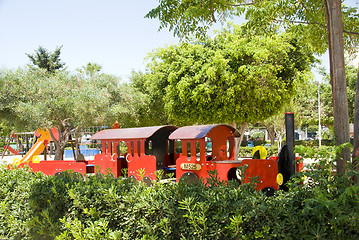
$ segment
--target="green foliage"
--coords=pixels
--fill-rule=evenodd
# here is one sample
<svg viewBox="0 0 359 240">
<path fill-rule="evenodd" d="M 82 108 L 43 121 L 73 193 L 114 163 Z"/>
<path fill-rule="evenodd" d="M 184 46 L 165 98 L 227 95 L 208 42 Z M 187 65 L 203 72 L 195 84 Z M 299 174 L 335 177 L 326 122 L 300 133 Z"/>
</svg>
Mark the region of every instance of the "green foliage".
<svg viewBox="0 0 359 240">
<path fill-rule="evenodd" d="M 11 130 L 12 130 L 9 126 L 5 121 L 1 121 L 3 122 L 0 122 L 0 136 L 9 136 L 11 134 Z M 0 140 L 0 147 L 1 145 L 2 147 L 1 142 L 5 140 L 1 139 Z"/>
<path fill-rule="evenodd" d="M 307 148 L 300 151 L 318 160 L 318 165 L 292 179 L 289 192 L 278 192 L 271 198 L 253 189 L 254 182 L 238 186 L 237 182 L 222 182 L 216 178 L 216 172 L 211 172 L 211 184 L 200 183 L 188 185 L 183 181 L 173 184 L 154 182 L 152 187 L 123 178 L 116 179 L 109 175 L 103 176 L 87 176 L 83 181 L 70 172 L 57 176 L 45 176 L 39 173 L 33 174 L 25 169 L 13 169 L 1 168 L 0 173 L 1 181 L 0 196 L 0 237 L 8 239 L 321 239 L 357 239 L 359 235 L 359 223 L 357 219 L 359 212 L 359 187 L 350 180 L 353 176 L 359 174 L 350 168 L 342 175 L 332 173 L 333 162 L 327 157 L 334 156 L 325 150 L 318 151 Z"/>
<path fill-rule="evenodd" d="M 163 0 L 145 16 L 148 18 L 156 18 L 160 21 L 160 25 L 159 29 L 167 28 L 177 36 L 184 38 L 188 38 L 193 34 L 197 37 L 201 36 L 204 37 L 210 26 L 218 22 L 222 23 L 233 17 L 240 16 L 244 16 L 247 21 L 246 24 L 247 29 L 255 34 L 266 34 L 280 31 L 284 29 L 294 32 L 298 36 L 306 41 L 310 42 L 316 51 L 321 54 L 327 49 L 327 39 L 324 2 L 318 0 L 302 1 L 290 0 L 286 1 L 276 0 L 252 1 L 232 0 L 228 1 L 215 0 L 209 1 L 191 1 L 169 0 Z M 357 46 L 359 39 L 355 34 L 349 33 L 359 33 L 359 15 L 356 7 L 349 7 L 346 3 L 346 1 L 342 1 L 342 10 L 344 29 L 348 34 L 344 34 L 344 44 L 347 50 L 353 52 L 357 50 L 352 46 Z"/>
<path fill-rule="evenodd" d="M 314 60 L 312 54 L 299 42 L 290 35 L 260 36 L 247 35 L 239 26 L 233 26 L 218 33 L 215 38 L 193 43 L 182 43 L 176 46 L 160 49 L 152 53 L 148 69 L 151 76 L 148 80 L 153 87 L 153 91 L 163 98 L 163 104 L 170 120 L 177 124 L 209 123 L 218 122 L 252 122 L 265 119 L 278 112 L 283 104 L 289 101 L 294 93 L 298 82 L 302 82 L 305 78 L 310 65 Z"/>
<path fill-rule="evenodd" d="M 39 46 L 39 48 L 34 52 L 36 53 L 32 55 L 30 54 L 26 54 L 29 58 L 32 63 L 39 68 L 44 70 L 51 74 L 55 73 L 55 71 L 60 69 L 64 67 L 65 64 L 60 62 L 60 58 L 61 50 L 62 46 L 56 48 L 54 52 L 53 53 L 49 51 L 45 48 L 41 46 Z"/>
<path fill-rule="evenodd" d="M 139 124 L 138 117 L 142 107 L 147 101 L 146 96 L 125 83 L 121 83 L 119 78 L 114 76 L 103 74 L 94 74 L 91 76 L 76 75 L 69 72 L 63 71 L 49 75 L 43 72 L 25 68 L 14 71 L 3 69 L 0 72 L 0 82 L 2 87 L 0 90 L 0 105 L 1 119 L 11 126 L 15 126 L 18 131 L 26 130 L 31 131 L 40 127 L 48 126 L 46 127 L 61 125 L 61 121 L 65 119 L 70 119 L 71 127 L 93 125 L 112 125 L 117 119 L 122 126 L 133 126 Z"/>
<path fill-rule="evenodd" d="M 254 148 L 255 147 L 251 147 L 241 146 L 239 150 L 239 157 L 252 157 L 252 152 Z M 275 144 L 275 146 L 265 147 L 265 148 L 267 151 L 267 156 L 268 158 L 272 156 L 277 156 L 278 154 L 278 148 Z M 259 146 L 262 144 L 256 144 L 256 142 L 254 142 L 254 146 Z"/>
<path fill-rule="evenodd" d="M 30 229 L 27 224 L 32 217 L 30 198 L 31 193 L 30 190 L 32 186 L 45 178 L 44 174 L 38 173 L 34 174 L 29 172 L 27 168 L 19 169 L 8 169 L 6 165 L 1 165 L 0 168 L 0 223 L 0 238 L 5 239 L 29 239 L 30 233 Z"/>
<path fill-rule="evenodd" d="M 327 126 L 333 126 L 333 113 L 332 90 L 331 85 L 329 80 L 329 76 L 325 75 L 325 81 L 321 84 L 320 89 L 321 93 L 322 111 L 322 118 L 323 118 L 322 122 Z M 359 69 L 358 67 L 352 66 L 347 63 L 345 67 L 346 73 L 347 93 L 348 101 L 349 119 L 350 123 L 354 123 L 354 108 L 355 94 L 356 88 L 357 76 Z"/>
<path fill-rule="evenodd" d="M 0 121 L 5 124 L 10 128 L 14 128 L 18 131 L 33 131 L 36 129 L 45 127 L 49 129 L 55 126 L 59 126 L 60 140 L 55 142 L 56 148 L 57 159 L 62 159 L 62 151 L 67 142 L 67 136 L 77 127 L 100 125 L 112 125 L 117 119 L 122 127 L 129 127 L 139 125 L 139 115 L 143 106 L 147 101 L 146 95 L 142 94 L 127 84 L 121 84 L 119 78 L 114 76 L 102 74 L 94 74 L 90 76 L 73 75 L 69 72 L 63 71 L 58 71 L 52 74 L 48 74 L 41 71 L 27 68 L 23 69 L 20 68 L 15 71 L 0 69 L 0 83 L 2 87 L 0 90 Z"/>
<path fill-rule="evenodd" d="M 79 73 L 84 75 L 88 77 L 92 77 L 100 72 L 102 68 L 103 67 L 96 63 L 92 63 L 90 62 L 81 68 L 75 70 L 79 72 Z"/>
<path fill-rule="evenodd" d="M 138 124 L 141 126 L 149 126 L 164 125 L 169 124 L 166 113 L 164 111 L 163 90 L 165 87 L 165 83 L 162 78 L 157 78 L 157 75 L 149 72 L 144 73 L 140 72 L 132 72 L 130 78 L 130 85 L 137 93 L 140 97 L 141 95 L 144 100 L 144 104 L 137 107 L 138 117 Z"/>
</svg>

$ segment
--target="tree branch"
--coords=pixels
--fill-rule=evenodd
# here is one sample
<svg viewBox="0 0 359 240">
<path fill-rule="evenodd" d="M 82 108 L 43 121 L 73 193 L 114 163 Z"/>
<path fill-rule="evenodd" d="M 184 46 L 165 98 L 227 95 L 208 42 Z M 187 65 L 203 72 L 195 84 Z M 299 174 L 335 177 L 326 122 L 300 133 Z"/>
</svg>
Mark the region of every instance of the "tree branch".
<svg viewBox="0 0 359 240">
<path fill-rule="evenodd" d="M 212 15 L 212 19 L 214 23 L 216 23 L 216 19 L 214 13 L 213 7 L 212 6 L 213 0 L 211 0 L 209 6 L 210 6 L 210 10 Z"/>
<path fill-rule="evenodd" d="M 286 20 L 287 21 L 291 23 L 298 24 L 314 25 L 318 25 L 324 28 L 326 28 L 326 25 L 322 24 L 318 22 L 310 22 L 300 21 L 290 20 Z M 286 21 L 281 19 L 276 19 L 274 21 L 280 22 L 284 22 Z"/>
<path fill-rule="evenodd" d="M 225 3 L 224 5 L 232 7 L 247 6 L 256 5 L 254 4 L 258 3 L 258 1 L 253 1 L 248 3 L 234 4 L 227 4 Z"/>
<path fill-rule="evenodd" d="M 359 35 L 359 32 L 355 32 L 347 31 L 343 30 L 343 32 L 348 34 Z"/>
</svg>

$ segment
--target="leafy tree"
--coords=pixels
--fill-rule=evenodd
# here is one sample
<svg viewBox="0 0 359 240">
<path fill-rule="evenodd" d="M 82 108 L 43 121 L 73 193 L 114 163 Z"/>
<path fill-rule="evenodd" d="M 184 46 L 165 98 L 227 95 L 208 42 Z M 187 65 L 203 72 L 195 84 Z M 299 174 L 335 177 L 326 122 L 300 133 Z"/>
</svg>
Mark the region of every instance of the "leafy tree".
<svg viewBox="0 0 359 240">
<path fill-rule="evenodd" d="M 60 58 L 61 50 L 62 46 L 56 48 L 54 52 L 50 52 L 45 48 L 41 46 L 39 46 L 39 47 L 36 51 L 35 49 L 35 54 L 31 55 L 32 54 L 26 54 L 29 58 L 33 65 L 34 65 L 41 69 L 45 69 L 47 72 L 52 74 L 56 72 L 55 71 L 60 69 L 64 67 L 65 64 L 61 62 Z"/>
<path fill-rule="evenodd" d="M 234 26 L 232 30 L 228 29 L 218 33 L 216 38 L 194 43 L 182 43 L 177 46 L 159 49 L 153 52 L 148 68 L 150 77 L 148 82 L 157 96 L 163 96 L 165 110 L 168 114 L 169 121 L 179 125 L 199 123 L 212 123 L 221 122 L 242 124 L 241 131 L 245 130 L 247 123 L 263 120 L 277 113 L 283 104 L 291 99 L 295 92 L 297 82 L 301 82 L 307 77 L 306 73 L 314 59 L 311 53 L 297 40 L 286 34 L 268 37 L 262 36 L 256 36 L 248 37 L 239 26 Z"/>
<path fill-rule="evenodd" d="M 322 114 L 321 119 L 323 125 L 328 127 L 333 126 L 333 110 L 332 112 L 333 105 L 332 98 L 332 94 L 329 76 L 327 74 L 323 76 L 323 80 L 320 84 L 320 93 Z M 351 65 L 347 64 L 345 68 L 346 70 L 347 82 L 346 80 L 347 85 L 348 101 L 349 123 L 354 123 L 354 110 L 355 92 L 355 88 L 357 77 L 357 73 L 359 69 Z M 312 83 L 313 86 L 311 92 L 306 95 L 311 97 L 313 100 L 317 101 L 317 93 L 318 88 Z M 317 120 L 318 118 L 317 113 L 314 114 L 312 124 L 318 124 Z M 305 105 L 309 108 L 309 102 Z M 316 105 L 316 113 L 317 112 L 317 107 Z M 317 102 L 315 104 L 317 105 Z"/>
<path fill-rule="evenodd" d="M 103 67 L 96 63 L 93 63 L 89 62 L 89 63 L 81 68 L 77 69 L 76 70 L 80 73 L 86 75 L 88 77 L 92 77 L 96 74 L 100 72 L 102 68 Z"/>
<path fill-rule="evenodd" d="M 132 71 L 130 78 L 130 86 L 137 92 L 136 95 L 138 96 L 142 95 L 141 99 L 145 100 L 145 104 L 141 104 L 141 106 L 137 106 L 138 118 L 138 124 L 141 126 L 145 126 L 164 125 L 169 124 L 168 117 L 164 109 L 163 93 L 162 91 L 165 85 L 158 84 L 162 79 L 156 78 L 156 74 L 152 74 L 151 72 L 136 72 Z"/>
<path fill-rule="evenodd" d="M 356 91 L 354 103 L 354 134 L 353 151 L 352 155 L 353 161 L 353 165 L 356 166 L 356 169 L 359 173 L 359 159 L 358 161 L 359 153 L 359 126 L 358 128 L 359 122 L 359 71 L 358 69 L 356 84 Z M 355 177 L 354 176 L 354 180 L 358 183 L 359 182 L 359 178 Z"/>
<path fill-rule="evenodd" d="M 27 69 L 19 69 L 15 72 L 8 71 L 1 73 L 0 78 L 3 84 L 1 91 L 10 93 L 10 99 L 3 97 L 1 100 L 2 104 L 1 113 L 1 118 L 6 118 L 12 122 L 17 130 L 32 130 L 45 127 L 49 129 L 56 125 L 60 134 L 60 139 L 54 141 L 56 149 L 55 155 L 55 159 L 63 159 L 63 151 L 71 132 L 75 131 L 77 127 L 100 124 L 101 125 L 109 125 L 119 118 L 123 121 L 128 119 L 133 116 L 131 108 L 136 104 L 141 104 L 135 96 L 119 83 L 119 78 L 107 75 L 101 75 L 96 78 L 80 78 L 64 71 L 59 72 L 49 75 L 40 71 L 35 71 Z"/>
<path fill-rule="evenodd" d="M 11 132 L 11 129 L 8 124 L 4 121 L 0 122 L 0 136 L 9 136 Z"/>
<path fill-rule="evenodd" d="M 224 22 L 228 17 L 237 16 L 245 14 L 246 19 L 248 20 L 247 27 L 255 32 L 275 32 L 283 29 L 287 29 L 295 33 L 313 45 L 318 53 L 322 53 L 329 48 L 330 72 L 332 90 L 334 118 L 334 130 L 336 138 L 336 146 L 349 142 L 349 121 L 347 105 L 346 81 L 344 67 L 344 47 L 351 52 L 356 51 L 353 46 L 357 46 L 359 42 L 359 15 L 356 8 L 349 7 L 341 4 L 341 0 L 314 0 L 302 1 L 290 0 L 286 1 L 276 0 L 251 1 L 241 0 L 233 0 L 223 1 L 221 0 L 202 1 L 161 0 L 158 6 L 150 11 L 146 16 L 150 18 L 158 18 L 160 21 L 160 29 L 166 27 L 174 31 L 175 36 L 186 37 L 193 33 L 199 35 L 203 35 L 213 23 L 219 21 Z M 338 159 L 338 172 L 342 172 L 345 164 L 350 158 L 350 152 L 347 147 L 341 156 L 345 161 Z"/>
</svg>

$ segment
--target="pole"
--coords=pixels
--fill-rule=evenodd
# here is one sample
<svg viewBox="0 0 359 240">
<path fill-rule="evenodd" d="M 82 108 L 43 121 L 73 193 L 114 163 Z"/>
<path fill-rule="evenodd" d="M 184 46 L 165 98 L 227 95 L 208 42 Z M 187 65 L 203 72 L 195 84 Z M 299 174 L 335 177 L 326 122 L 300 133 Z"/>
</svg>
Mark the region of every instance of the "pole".
<svg viewBox="0 0 359 240">
<path fill-rule="evenodd" d="M 318 123 L 319 121 L 318 126 L 318 133 L 319 147 L 321 147 L 321 138 L 322 140 L 321 133 L 321 112 L 320 95 L 320 83 L 317 81 L 315 82 L 318 87 Z"/>
<path fill-rule="evenodd" d="M 295 145 L 294 126 L 294 113 L 285 113 L 285 117 L 286 133 L 286 143 L 288 150 L 288 158 L 290 169 L 289 168 L 290 176 L 296 175 L 295 174 L 295 162 L 294 149 Z"/>
</svg>

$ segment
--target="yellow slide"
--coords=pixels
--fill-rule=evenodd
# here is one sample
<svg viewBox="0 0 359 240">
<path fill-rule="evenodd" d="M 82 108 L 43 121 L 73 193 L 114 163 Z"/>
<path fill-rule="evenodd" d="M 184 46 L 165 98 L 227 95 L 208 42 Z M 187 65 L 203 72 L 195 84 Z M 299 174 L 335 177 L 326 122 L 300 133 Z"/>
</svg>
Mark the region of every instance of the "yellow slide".
<svg viewBox="0 0 359 240">
<path fill-rule="evenodd" d="M 27 161 L 32 160 L 33 157 L 38 155 L 41 154 L 45 147 L 44 141 L 45 143 L 45 141 L 49 142 L 52 139 L 49 131 L 47 130 L 41 129 L 37 129 L 38 133 L 41 134 L 41 135 L 36 142 L 26 154 L 20 161 L 19 164 L 26 162 L 29 162 Z"/>
</svg>

